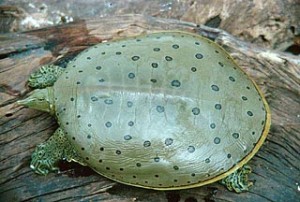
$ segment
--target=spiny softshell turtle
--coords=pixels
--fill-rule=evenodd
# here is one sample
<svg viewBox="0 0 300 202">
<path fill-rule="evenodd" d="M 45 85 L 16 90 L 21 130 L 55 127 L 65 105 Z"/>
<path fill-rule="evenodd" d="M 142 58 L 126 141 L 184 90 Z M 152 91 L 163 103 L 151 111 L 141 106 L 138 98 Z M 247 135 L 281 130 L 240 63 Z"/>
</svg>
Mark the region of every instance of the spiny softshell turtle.
<svg viewBox="0 0 300 202">
<path fill-rule="evenodd" d="M 175 32 L 162 32 L 96 45 L 84 51 L 68 64 L 66 69 L 51 65 L 42 67 L 38 72 L 32 74 L 28 85 L 39 89 L 33 91 L 29 97 L 18 102 L 22 105 L 48 112 L 56 116 L 60 126 L 49 140 L 38 146 L 32 157 L 31 168 L 37 173 L 46 175 L 50 171 L 57 170 L 57 162 L 61 159 L 78 162 L 83 165 L 87 165 L 103 176 L 122 183 L 140 187 L 161 190 L 170 190 L 197 187 L 220 180 L 231 190 L 238 192 L 246 190 L 252 185 L 247 180 L 247 173 L 252 171 L 245 163 L 252 158 L 264 142 L 270 126 L 270 112 L 266 101 L 256 84 L 247 76 L 221 47 L 211 41 L 194 34 L 174 31 Z"/>
</svg>

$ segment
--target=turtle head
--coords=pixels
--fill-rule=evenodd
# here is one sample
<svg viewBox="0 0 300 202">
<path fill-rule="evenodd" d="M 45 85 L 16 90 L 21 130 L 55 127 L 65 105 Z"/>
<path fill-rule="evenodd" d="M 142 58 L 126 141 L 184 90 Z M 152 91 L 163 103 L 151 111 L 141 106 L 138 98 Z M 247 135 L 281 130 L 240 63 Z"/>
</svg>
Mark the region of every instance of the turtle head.
<svg viewBox="0 0 300 202">
<path fill-rule="evenodd" d="M 48 88 L 41 89 L 37 89 L 31 92 L 28 97 L 22 100 L 17 101 L 17 104 L 20 105 L 35 109 L 48 112 L 51 114 L 54 114 L 54 102 L 53 97 L 54 99 L 53 92 L 53 88 L 51 87 L 46 87 Z"/>
</svg>

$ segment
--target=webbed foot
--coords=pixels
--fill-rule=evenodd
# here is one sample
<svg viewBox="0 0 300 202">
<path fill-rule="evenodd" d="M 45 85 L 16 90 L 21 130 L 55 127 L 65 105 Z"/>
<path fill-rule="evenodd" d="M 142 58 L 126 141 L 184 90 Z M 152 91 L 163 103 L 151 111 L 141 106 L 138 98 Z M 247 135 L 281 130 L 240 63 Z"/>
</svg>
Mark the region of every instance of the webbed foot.
<svg viewBox="0 0 300 202">
<path fill-rule="evenodd" d="M 63 72 L 64 71 L 61 67 L 53 65 L 47 65 L 43 66 L 38 70 L 30 75 L 30 77 L 28 81 L 28 85 L 33 88 L 43 88 L 48 87 L 53 85 L 57 79 Z"/>
<path fill-rule="evenodd" d="M 253 183 L 248 181 L 248 174 L 252 172 L 251 166 L 245 165 L 244 166 L 240 168 L 236 171 L 230 175 L 220 181 L 221 183 L 222 184 L 226 186 L 228 190 L 238 192 L 236 193 L 240 193 L 244 191 L 248 191 L 248 188 L 253 185 Z"/>
<path fill-rule="evenodd" d="M 65 136 L 65 135 L 62 129 L 58 128 L 55 132 L 46 142 L 41 144 L 36 147 L 36 149 L 32 155 L 32 159 L 30 167 L 34 170 L 37 174 L 46 175 L 50 172 L 57 171 L 58 169 L 57 164 L 59 160 L 75 161 L 81 163 L 83 166 L 84 164 L 82 160 L 77 154 L 73 147 L 69 142 Z"/>
</svg>

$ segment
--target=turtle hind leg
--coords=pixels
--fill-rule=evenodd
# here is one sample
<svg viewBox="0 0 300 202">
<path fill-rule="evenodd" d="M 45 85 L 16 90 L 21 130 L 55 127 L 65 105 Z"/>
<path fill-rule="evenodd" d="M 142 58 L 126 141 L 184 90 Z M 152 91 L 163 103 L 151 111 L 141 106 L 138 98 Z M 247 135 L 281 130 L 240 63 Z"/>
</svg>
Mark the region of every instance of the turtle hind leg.
<svg viewBox="0 0 300 202">
<path fill-rule="evenodd" d="M 65 135 L 62 129 L 58 128 L 54 133 L 46 142 L 41 144 L 37 146 L 33 154 L 32 155 L 32 160 L 30 166 L 35 172 L 42 175 L 46 175 L 50 172 L 57 171 L 58 169 L 57 165 L 59 161 L 60 160 L 75 161 L 80 163 L 83 165 L 85 165 L 84 161 L 79 157 L 73 147 L 69 142 L 65 136 Z"/>
<path fill-rule="evenodd" d="M 248 165 L 244 165 L 244 166 L 240 168 L 236 171 L 230 175 L 220 181 L 221 183 L 222 184 L 226 186 L 228 190 L 238 192 L 236 193 L 240 193 L 244 191 L 248 191 L 248 188 L 253 185 L 253 183 L 248 181 L 248 174 L 251 173 L 252 170 L 250 166 Z"/>
<path fill-rule="evenodd" d="M 63 73 L 64 69 L 58 66 L 52 65 L 47 65 L 43 66 L 38 70 L 30 75 L 30 77 L 28 81 L 28 85 L 33 88 L 43 88 L 48 87 L 53 85 L 59 76 Z"/>
</svg>

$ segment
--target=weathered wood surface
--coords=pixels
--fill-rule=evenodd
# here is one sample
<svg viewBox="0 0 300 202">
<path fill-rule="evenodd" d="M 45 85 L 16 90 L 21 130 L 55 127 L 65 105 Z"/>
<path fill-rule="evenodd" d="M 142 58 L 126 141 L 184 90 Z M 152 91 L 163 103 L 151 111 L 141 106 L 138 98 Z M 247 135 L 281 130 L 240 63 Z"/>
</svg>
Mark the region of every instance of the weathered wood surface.
<svg viewBox="0 0 300 202">
<path fill-rule="evenodd" d="M 181 21 L 155 18 L 136 15 L 129 15 L 125 16 L 112 17 L 95 20 L 80 21 L 75 23 L 18 34 L 1 35 L 0 50 L 0 139 L 0 201 L 144 201 L 250 201 L 300 201 L 300 164 L 299 160 L 300 138 L 300 61 L 299 57 L 258 47 L 240 40 L 220 30 L 204 27 Z M 65 65 L 67 59 L 88 46 L 106 40 L 141 34 L 148 31 L 176 29 L 199 33 L 214 39 L 228 50 L 238 63 L 257 83 L 262 89 L 271 108 L 272 116 L 272 126 L 267 140 L 260 150 L 249 163 L 254 170 L 250 177 L 255 183 L 248 193 L 236 194 L 228 191 L 217 182 L 203 187 L 185 190 L 168 192 L 148 190 L 118 184 L 96 174 L 87 168 L 73 164 L 61 163 L 61 173 L 52 173 L 47 176 L 38 176 L 29 169 L 30 156 L 37 144 L 46 140 L 57 127 L 55 119 L 46 113 L 20 107 L 15 105 L 15 101 L 25 96 L 30 90 L 26 85 L 26 81 L 29 75 L 41 65 L 51 62 L 55 62 L 61 65 Z"/>
</svg>

